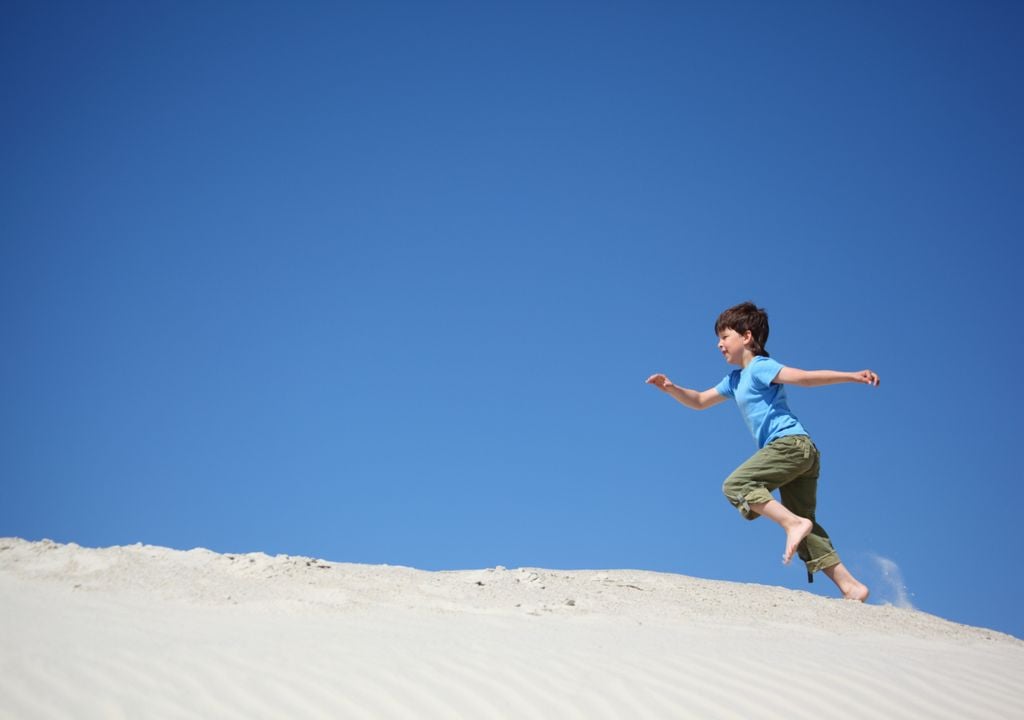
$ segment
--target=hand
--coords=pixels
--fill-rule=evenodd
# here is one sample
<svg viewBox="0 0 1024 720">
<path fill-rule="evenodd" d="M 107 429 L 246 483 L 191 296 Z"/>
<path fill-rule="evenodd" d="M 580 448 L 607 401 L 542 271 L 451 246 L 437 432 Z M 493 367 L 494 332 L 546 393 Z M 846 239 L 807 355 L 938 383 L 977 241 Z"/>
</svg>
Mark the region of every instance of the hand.
<svg viewBox="0 0 1024 720">
<path fill-rule="evenodd" d="M 874 386 L 878 386 L 880 382 L 879 376 L 871 370 L 866 369 L 861 371 L 852 373 L 854 381 L 860 382 Z"/>
<path fill-rule="evenodd" d="M 660 390 L 667 391 L 673 384 L 665 375 L 660 373 L 650 376 L 646 381 L 647 384 L 651 384 Z"/>
</svg>

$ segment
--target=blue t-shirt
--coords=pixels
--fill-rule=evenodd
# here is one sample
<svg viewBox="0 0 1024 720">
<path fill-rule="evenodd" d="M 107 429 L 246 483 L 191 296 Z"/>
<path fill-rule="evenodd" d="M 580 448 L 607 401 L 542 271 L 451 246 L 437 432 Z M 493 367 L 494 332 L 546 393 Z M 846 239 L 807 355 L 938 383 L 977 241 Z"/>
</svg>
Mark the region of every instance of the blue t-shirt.
<svg viewBox="0 0 1024 720">
<path fill-rule="evenodd" d="M 715 388 L 722 396 L 734 398 L 760 449 L 779 437 L 794 435 L 808 435 L 806 431 L 789 409 L 785 389 L 782 384 L 771 384 L 783 366 L 769 357 L 757 356 L 746 368 L 734 370 L 719 383 Z"/>
</svg>

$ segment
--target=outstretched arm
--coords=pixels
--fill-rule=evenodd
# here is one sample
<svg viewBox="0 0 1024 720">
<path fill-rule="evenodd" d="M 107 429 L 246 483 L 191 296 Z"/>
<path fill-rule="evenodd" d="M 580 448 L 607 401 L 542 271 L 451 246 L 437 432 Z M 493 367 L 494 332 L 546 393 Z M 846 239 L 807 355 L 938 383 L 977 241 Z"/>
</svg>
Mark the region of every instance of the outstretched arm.
<svg viewBox="0 0 1024 720">
<path fill-rule="evenodd" d="M 774 378 L 773 383 L 780 384 L 790 384 L 811 387 L 849 382 L 863 383 L 877 387 L 880 383 L 878 375 L 869 369 L 853 372 L 843 372 L 828 370 L 822 370 L 808 371 L 791 367 L 783 367 Z"/>
<path fill-rule="evenodd" d="M 702 410 L 718 404 L 728 399 L 713 388 L 700 392 L 675 385 L 664 374 L 656 374 L 649 377 L 646 382 L 656 387 L 686 406 L 696 410 Z"/>
</svg>

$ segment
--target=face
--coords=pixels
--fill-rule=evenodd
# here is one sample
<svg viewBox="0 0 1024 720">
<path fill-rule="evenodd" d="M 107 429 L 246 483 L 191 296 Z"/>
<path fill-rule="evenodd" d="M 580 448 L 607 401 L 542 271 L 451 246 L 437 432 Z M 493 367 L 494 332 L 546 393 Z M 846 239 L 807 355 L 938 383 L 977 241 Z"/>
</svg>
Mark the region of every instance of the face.
<svg viewBox="0 0 1024 720">
<path fill-rule="evenodd" d="M 719 335 L 718 349 L 720 350 L 728 363 L 743 366 L 744 349 L 748 347 L 752 339 L 752 333 L 749 331 L 741 335 L 731 328 L 726 328 Z"/>
</svg>

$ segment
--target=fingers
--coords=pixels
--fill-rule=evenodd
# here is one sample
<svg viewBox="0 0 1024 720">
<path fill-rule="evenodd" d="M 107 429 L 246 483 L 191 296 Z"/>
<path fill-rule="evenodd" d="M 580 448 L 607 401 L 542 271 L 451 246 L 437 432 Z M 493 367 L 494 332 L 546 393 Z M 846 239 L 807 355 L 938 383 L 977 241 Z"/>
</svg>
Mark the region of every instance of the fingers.
<svg viewBox="0 0 1024 720">
<path fill-rule="evenodd" d="M 664 375 L 659 373 L 651 376 L 646 380 L 646 384 L 651 384 L 663 391 L 669 383 L 668 378 Z"/>
<path fill-rule="evenodd" d="M 864 370 L 861 374 L 863 382 L 870 385 L 874 386 L 878 386 L 880 382 L 879 376 L 871 370 Z"/>
</svg>

